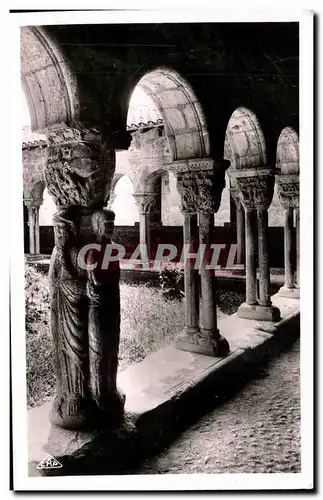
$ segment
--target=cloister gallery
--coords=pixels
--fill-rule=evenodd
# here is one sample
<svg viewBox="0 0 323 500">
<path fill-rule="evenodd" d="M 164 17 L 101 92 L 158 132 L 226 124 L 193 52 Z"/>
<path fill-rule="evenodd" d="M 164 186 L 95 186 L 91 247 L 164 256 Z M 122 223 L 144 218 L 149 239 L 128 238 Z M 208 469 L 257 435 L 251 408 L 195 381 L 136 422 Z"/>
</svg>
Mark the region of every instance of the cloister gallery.
<svg viewBox="0 0 323 500">
<path fill-rule="evenodd" d="M 100 412 L 117 423 L 123 414 L 124 400 L 117 388 L 119 329 L 119 268 L 113 266 L 101 272 L 97 269 L 81 270 L 77 265 L 77 252 L 88 243 L 108 243 L 112 240 L 123 245 L 129 255 L 138 243 L 147 247 L 149 261 L 154 261 L 158 244 L 174 244 L 179 251 L 173 260 L 179 261 L 184 244 L 192 255 L 205 244 L 205 260 L 209 263 L 211 244 L 221 244 L 224 251 L 220 264 L 224 270 L 230 248 L 235 245 L 235 264 L 240 265 L 240 271 L 228 270 L 228 274 L 245 276 L 245 301 L 236 313 L 241 318 L 277 323 L 281 317 L 279 308 L 271 302 L 271 268 L 284 268 L 285 281 L 278 293 L 290 301 L 299 298 L 299 174 L 298 119 L 298 25 L 294 23 L 197 24 L 185 25 L 68 25 L 21 28 L 21 80 L 30 115 L 31 130 L 25 128 L 22 143 L 25 228 L 25 251 L 27 258 L 34 261 L 52 253 L 50 271 L 52 325 L 57 371 L 57 389 L 51 421 L 63 427 L 79 428 L 89 425 Z M 218 327 L 215 295 L 216 271 L 204 265 L 197 269 L 193 258 L 188 258 L 184 266 L 185 304 L 185 329 L 176 341 L 176 349 L 215 357 L 225 357 L 230 351 L 230 343 Z M 53 222 L 39 225 L 45 188 L 52 200 Z M 89 261 L 97 259 L 97 252 L 89 250 Z"/>
</svg>

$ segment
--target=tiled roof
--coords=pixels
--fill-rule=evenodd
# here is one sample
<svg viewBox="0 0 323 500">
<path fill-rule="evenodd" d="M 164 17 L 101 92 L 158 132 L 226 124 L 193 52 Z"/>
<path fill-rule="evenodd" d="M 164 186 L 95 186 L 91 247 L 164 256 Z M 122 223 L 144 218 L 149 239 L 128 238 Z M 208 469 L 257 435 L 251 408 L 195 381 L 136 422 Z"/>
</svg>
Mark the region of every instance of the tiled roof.
<svg viewBox="0 0 323 500">
<path fill-rule="evenodd" d="M 23 127 L 22 130 L 22 149 L 30 149 L 38 147 L 43 147 L 47 146 L 47 142 L 46 135 L 41 134 L 32 132 L 30 128 L 31 127 Z"/>
<path fill-rule="evenodd" d="M 131 106 L 129 108 L 127 120 L 127 130 L 134 130 L 142 128 L 158 126 L 162 125 L 163 121 L 161 115 L 156 107 L 153 103 L 151 104 L 146 104 Z"/>
<path fill-rule="evenodd" d="M 158 126 L 162 125 L 163 123 L 162 117 L 159 112 L 153 100 L 140 86 L 136 86 L 131 96 L 129 104 L 127 120 L 127 130 L 134 130 L 142 128 Z"/>
</svg>

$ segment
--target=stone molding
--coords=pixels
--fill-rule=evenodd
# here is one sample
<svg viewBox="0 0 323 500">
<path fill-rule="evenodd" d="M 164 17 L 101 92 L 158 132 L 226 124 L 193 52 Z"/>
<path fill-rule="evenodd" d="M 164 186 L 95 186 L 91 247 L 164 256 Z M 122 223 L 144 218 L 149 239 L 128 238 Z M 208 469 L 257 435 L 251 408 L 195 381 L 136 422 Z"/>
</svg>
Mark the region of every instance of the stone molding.
<svg viewBox="0 0 323 500">
<path fill-rule="evenodd" d="M 49 193 L 51 194 L 58 208 L 65 208 L 72 205 L 87 206 L 91 204 L 103 206 L 107 201 L 115 167 L 115 156 L 114 151 L 108 144 L 102 133 L 96 128 L 86 128 L 78 123 L 69 128 L 64 124 L 47 130 L 48 145 L 47 150 L 47 164 L 45 170 L 45 178 Z"/>
<path fill-rule="evenodd" d="M 251 169 L 230 172 L 230 175 L 236 179 L 237 187 L 242 204 L 246 210 L 255 210 L 268 209 L 271 203 L 273 197 L 274 191 L 275 177 L 276 169 L 265 166 Z"/>
<path fill-rule="evenodd" d="M 134 198 L 140 214 L 143 215 L 148 215 L 150 212 L 153 205 L 155 201 L 156 195 L 155 193 L 137 193 L 133 194 Z"/>
<path fill-rule="evenodd" d="M 293 209 L 299 209 L 299 175 L 293 175 L 279 174 L 281 175 L 276 175 L 277 191 L 280 202 L 284 209 L 292 208 Z"/>
</svg>

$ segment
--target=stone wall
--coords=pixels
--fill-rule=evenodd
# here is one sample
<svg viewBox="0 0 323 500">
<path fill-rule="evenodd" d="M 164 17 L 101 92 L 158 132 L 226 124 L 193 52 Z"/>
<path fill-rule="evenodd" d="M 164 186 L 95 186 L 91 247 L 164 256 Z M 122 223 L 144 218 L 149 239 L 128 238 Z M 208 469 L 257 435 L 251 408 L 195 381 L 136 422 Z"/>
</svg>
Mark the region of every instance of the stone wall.
<svg viewBox="0 0 323 500">
<path fill-rule="evenodd" d="M 40 182 L 44 182 L 44 169 L 47 157 L 47 152 L 45 147 L 34 147 L 32 148 L 26 148 L 22 149 L 23 173 L 24 198 L 29 198 L 34 187 Z"/>
</svg>

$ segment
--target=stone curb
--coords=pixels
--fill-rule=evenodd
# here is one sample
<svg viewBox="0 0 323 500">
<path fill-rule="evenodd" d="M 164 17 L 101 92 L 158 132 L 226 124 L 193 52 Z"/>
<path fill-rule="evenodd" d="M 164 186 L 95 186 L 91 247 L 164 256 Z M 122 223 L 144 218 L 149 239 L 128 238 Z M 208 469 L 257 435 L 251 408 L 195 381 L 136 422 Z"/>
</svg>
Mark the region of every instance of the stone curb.
<svg viewBox="0 0 323 500">
<path fill-rule="evenodd" d="M 274 325 L 264 321 L 263 327 L 259 322 L 252 330 L 252 340 L 246 348 L 237 347 L 225 358 L 221 359 L 175 351 L 178 356 L 191 356 L 193 367 L 185 379 L 174 384 L 161 395 L 146 395 L 144 390 L 140 394 L 145 402 L 141 410 L 136 409 L 130 399 L 124 424 L 120 429 L 103 432 L 89 433 L 68 431 L 52 426 L 49 430 L 49 436 L 46 444 L 41 449 L 42 456 L 38 453 L 39 461 L 45 457 L 48 452 L 64 466 L 56 469 L 40 470 L 36 469 L 38 462 L 34 459 L 29 462 L 29 476 L 113 474 L 129 474 L 140 462 L 168 445 L 186 427 L 200 418 L 202 414 L 229 397 L 243 387 L 247 380 L 265 367 L 269 359 L 277 355 L 299 336 L 300 326 L 300 310 L 294 310 Z M 50 404 L 32 410 L 34 418 L 44 410 L 41 420 L 45 423 Z M 128 369 L 131 382 L 135 381 L 135 374 L 142 362 L 121 372 L 124 380 Z M 156 362 L 160 353 L 154 353 L 146 358 L 147 367 L 152 357 L 152 367 Z M 170 346 L 164 350 L 164 356 L 174 355 L 174 347 Z M 206 366 L 196 369 L 197 363 L 203 362 Z"/>
</svg>

